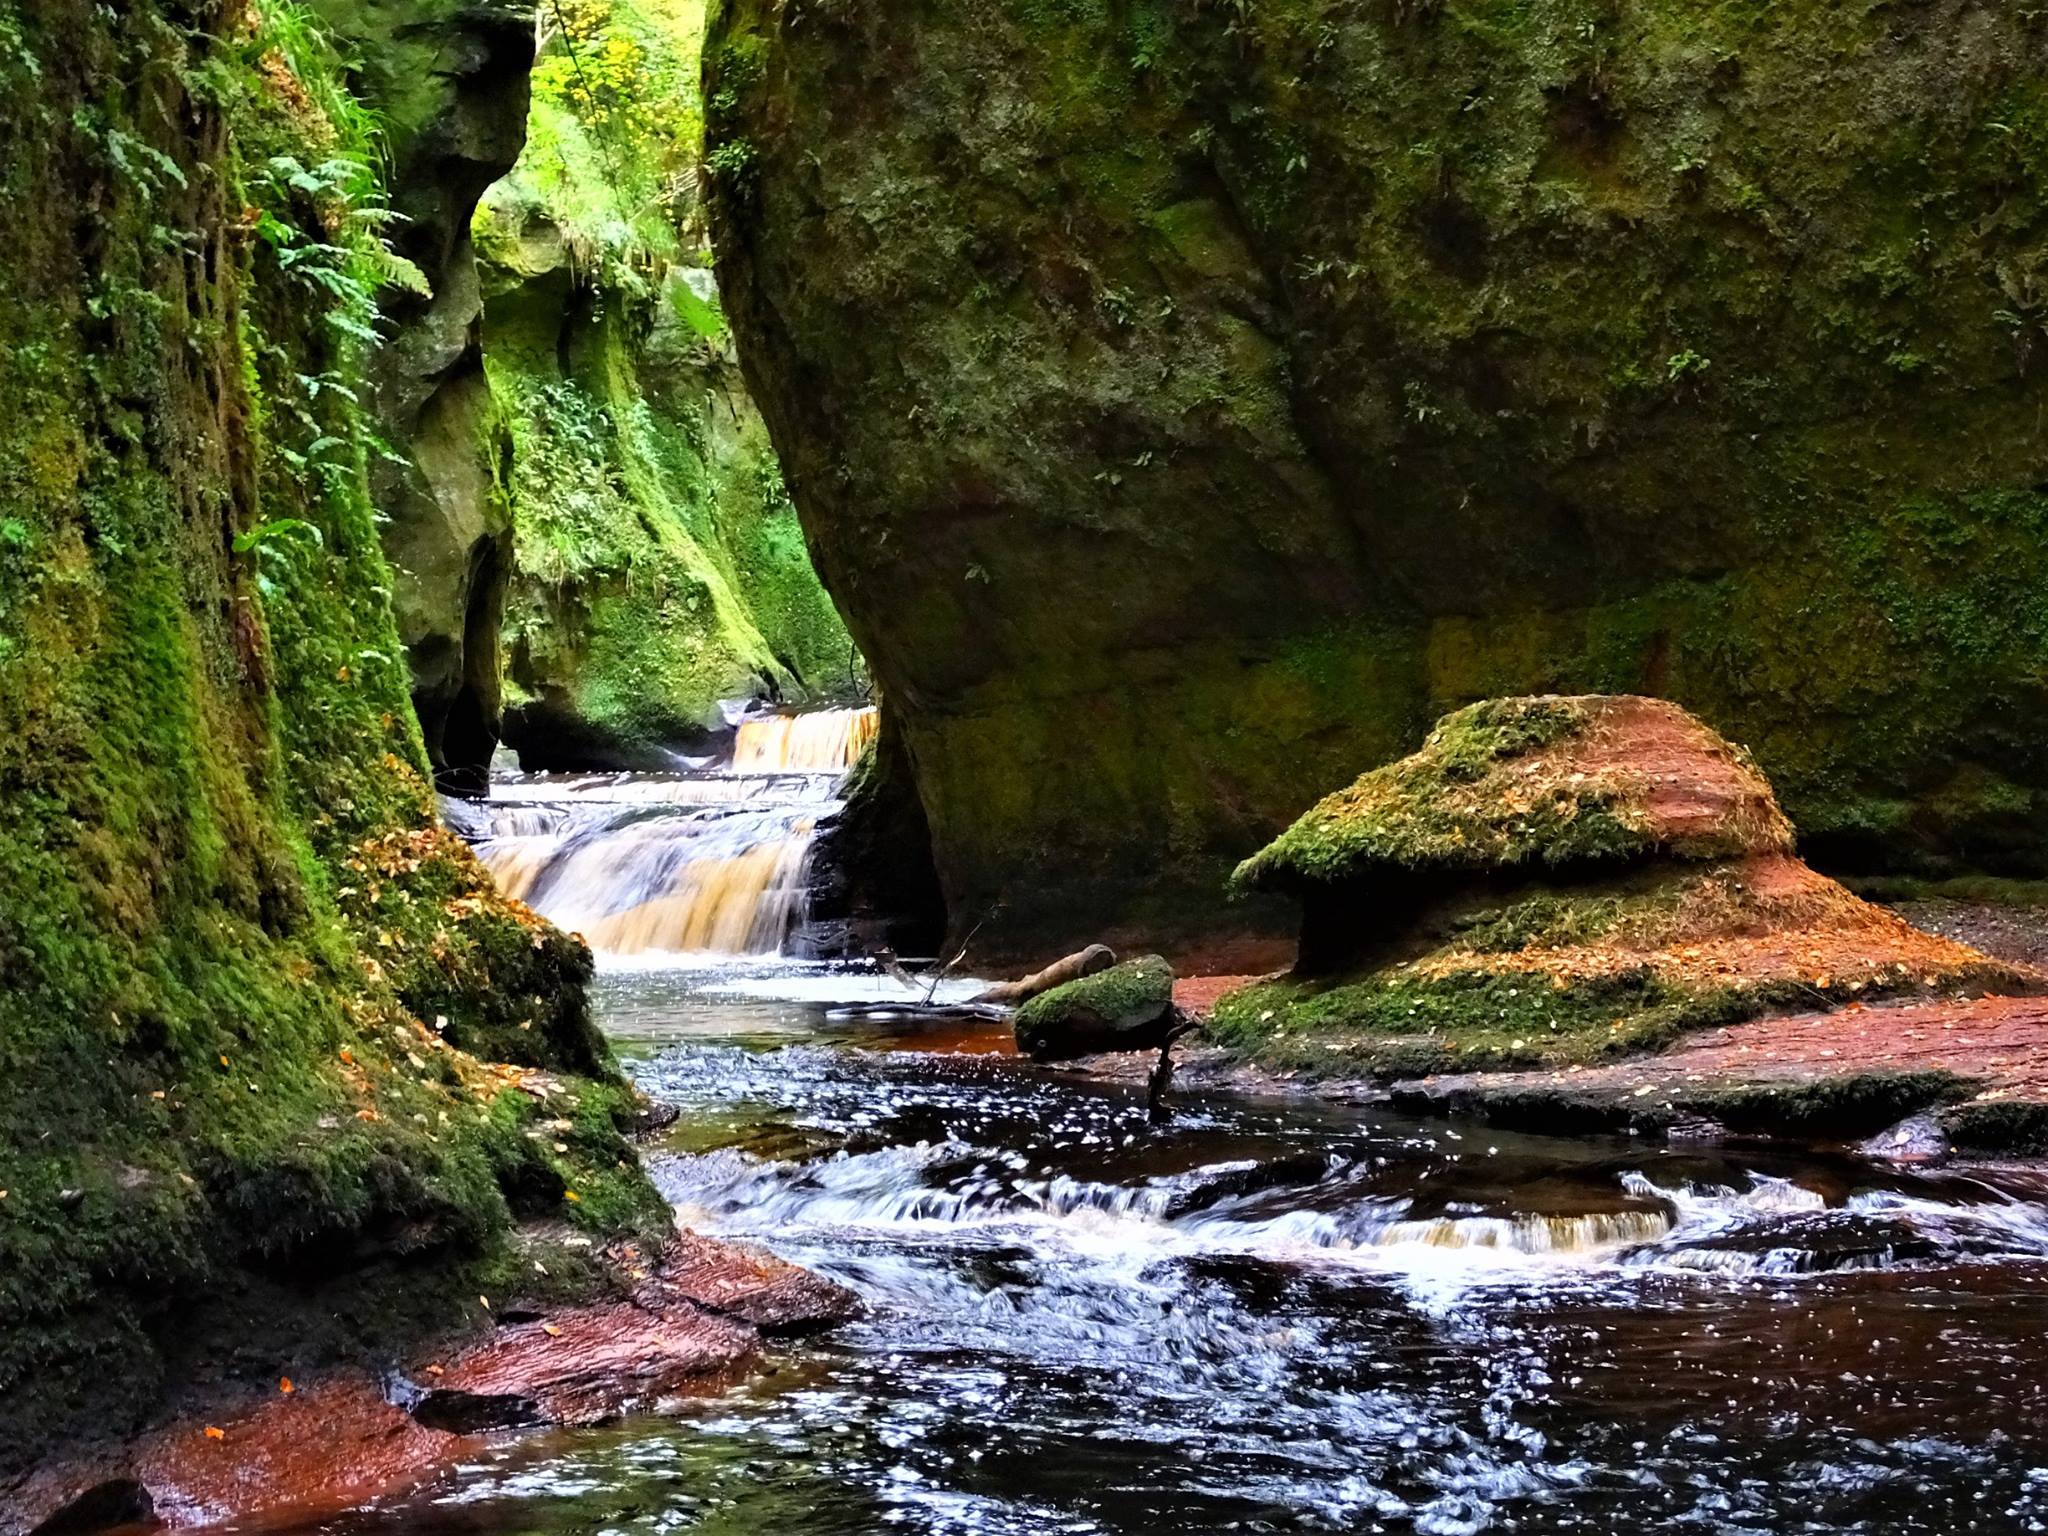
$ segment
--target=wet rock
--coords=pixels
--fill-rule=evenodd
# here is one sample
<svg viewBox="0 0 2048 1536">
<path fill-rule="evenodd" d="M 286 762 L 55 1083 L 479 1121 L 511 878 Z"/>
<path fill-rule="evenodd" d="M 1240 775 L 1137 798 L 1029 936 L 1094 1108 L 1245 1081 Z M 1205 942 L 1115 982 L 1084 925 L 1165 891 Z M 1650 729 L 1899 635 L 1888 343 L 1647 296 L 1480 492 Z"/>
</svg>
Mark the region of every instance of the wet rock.
<svg viewBox="0 0 2048 1536">
<path fill-rule="evenodd" d="M 1070 1060 L 1098 1053 L 1158 1049 L 1170 1041 L 1178 1018 L 1172 1003 L 1173 969 L 1162 957 L 1148 954 L 1056 987 L 1028 1001 L 1016 1016 L 1015 1031 L 1019 1051 L 1036 1061 Z"/>
<path fill-rule="evenodd" d="M 854 1314 L 852 1293 L 767 1253 L 682 1234 L 653 1261 L 628 1244 L 606 1254 L 630 1298 L 577 1307 L 498 1306 L 491 1331 L 379 1375 L 359 1369 L 229 1399 L 83 1465 L 46 1465 L 24 1490 L 0 1489 L 0 1529 L 26 1528 L 41 1519 L 49 1536 L 85 1536 L 149 1499 L 163 1524 L 184 1527 L 258 1518 L 289 1508 L 301 1516 L 353 1505 L 470 1454 L 477 1435 L 534 1426 L 594 1424 L 725 1384 L 767 1337 L 827 1326 Z"/>
<path fill-rule="evenodd" d="M 155 1501 L 146 1487 L 132 1478 L 113 1478 L 89 1487 L 33 1527 L 27 1536 L 85 1536 L 119 1527 L 146 1525 L 155 1519 Z"/>
<path fill-rule="evenodd" d="M 1938 1163 L 1946 1160 L 1952 1153 L 1948 1134 L 1936 1116 L 1923 1114 L 1912 1116 L 1863 1142 L 1858 1149 L 1866 1156 L 1901 1163 Z"/>
<path fill-rule="evenodd" d="M 429 1428 L 457 1434 L 470 1434 L 495 1429 L 531 1426 L 543 1422 L 539 1406 L 530 1396 L 514 1393 L 479 1393 L 450 1389 L 432 1389 L 422 1392 L 408 1408 L 416 1421 Z"/>
<path fill-rule="evenodd" d="M 1439 701 L 1550 685 L 1670 690 L 1757 751 L 1809 835 L 1881 862 L 1920 844 L 2048 866 L 2041 755 L 2048 635 L 2029 615 L 2048 577 L 2037 419 L 2046 377 L 1986 295 L 2034 259 L 2013 217 L 2041 182 L 1978 148 L 2011 132 L 2009 95 L 2045 69 L 2043 36 L 2021 10 L 1935 0 L 1870 20 L 1829 6 L 1753 13 L 1651 0 L 1612 12 L 1615 45 L 1587 55 L 1580 12 L 1518 9 L 1498 28 L 1439 5 L 1173 5 L 1139 27 L 1120 6 L 832 7 L 796 26 L 779 0 L 717 7 L 704 53 L 714 235 L 728 311 L 823 570 L 906 733 L 957 925 L 1009 898 L 982 942 L 1029 930 L 1043 951 L 1100 936 L 1138 900 L 1165 919 L 1248 925 L 1258 914 L 1217 900 L 1216 878 L 1329 783 L 1405 750 Z M 1913 283 L 1874 283 L 1861 267 L 1919 223 L 1923 185 L 1944 196 Z M 1717 270 L 1698 253 L 1726 237 L 1745 253 Z"/>
<path fill-rule="evenodd" d="M 662 1297 L 680 1297 L 712 1311 L 742 1320 L 770 1337 L 798 1336 L 831 1327 L 858 1315 L 859 1301 L 851 1291 L 754 1245 L 708 1239 L 682 1232 L 669 1243 L 659 1272 L 650 1283 Z"/>
<path fill-rule="evenodd" d="M 1209 1208 L 1221 1202 L 1278 1188 L 1304 1189 L 1324 1181 L 1332 1173 L 1331 1157 L 1319 1152 L 1277 1156 L 1203 1172 L 1196 1181 L 1170 1197 L 1164 1212 L 1165 1219 L 1174 1220 Z"/>
</svg>

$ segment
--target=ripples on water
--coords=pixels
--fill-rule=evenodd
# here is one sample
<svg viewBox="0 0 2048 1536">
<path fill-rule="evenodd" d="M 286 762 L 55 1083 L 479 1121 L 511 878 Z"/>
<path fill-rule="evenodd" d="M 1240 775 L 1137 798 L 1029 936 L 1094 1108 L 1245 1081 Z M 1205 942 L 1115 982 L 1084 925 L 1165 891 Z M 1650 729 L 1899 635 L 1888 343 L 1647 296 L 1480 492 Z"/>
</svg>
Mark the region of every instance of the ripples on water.
<svg viewBox="0 0 2048 1536">
<path fill-rule="evenodd" d="M 884 983 L 654 973 L 608 977 L 603 996 L 649 1091 L 686 1109 L 654 1169 L 688 1225 L 763 1242 L 854 1287 L 871 1305 L 868 1319 L 780 1359 L 774 1375 L 662 1420 L 507 1444 L 442 1487 L 339 1524 L 448 1531 L 1090 1533 L 1326 1530 L 1352 1532 L 2027 1532 L 2048 1527 L 2048 1209 L 2032 1176 L 1890 1173 L 1844 1158 L 1666 1150 L 1615 1140 L 1546 1140 L 1304 1103 L 1193 1099 L 1165 1132 L 1149 1130 L 1136 1091 L 1087 1083 L 948 1036 L 896 1050 L 869 1025 L 831 1023 L 824 1001 Z"/>
</svg>

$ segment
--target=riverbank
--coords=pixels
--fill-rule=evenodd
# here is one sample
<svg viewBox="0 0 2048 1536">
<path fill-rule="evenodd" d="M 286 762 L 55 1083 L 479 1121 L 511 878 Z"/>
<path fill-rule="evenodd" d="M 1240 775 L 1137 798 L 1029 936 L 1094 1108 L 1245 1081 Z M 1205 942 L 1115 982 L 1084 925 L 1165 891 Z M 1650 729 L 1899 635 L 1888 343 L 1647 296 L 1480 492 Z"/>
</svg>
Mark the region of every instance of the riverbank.
<svg viewBox="0 0 2048 1536">
<path fill-rule="evenodd" d="M 2025 1473 L 2043 1461 L 2044 1186 L 2032 1173 L 1892 1167 L 1820 1150 L 1666 1145 L 1609 1135 L 1546 1137 L 1321 1100 L 1190 1093 L 1170 1125 L 1150 1125 L 1140 1084 L 1103 1083 L 880 1017 L 868 1006 L 887 978 L 769 958 L 613 971 L 593 999 L 638 1088 L 678 1116 L 646 1149 L 650 1176 L 694 1229 L 762 1245 L 857 1292 L 867 1310 L 831 1334 L 777 1348 L 767 1369 L 604 1426 L 500 1436 L 416 1490 L 268 1536 L 458 1536 L 478 1532 L 774 1531 L 779 1536 L 1034 1536 L 1049 1529 L 1104 1536 L 1263 1528 L 1694 1532 L 1704 1516 L 1748 1528 L 1950 1536 L 2035 1512 Z"/>
<path fill-rule="evenodd" d="M 0 1531 L 81 1532 L 155 1521 L 174 1530 L 237 1523 L 297 1523 L 319 1519 L 368 1499 L 398 1494 L 474 1455 L 503 1432 L 594 1425 L 671 1399 L 716 1392 L 755 1368 L 768 1344 L 845 1321 L 858 1310 L 852 1293 L 754 1246 L 718 1242 L 682 1231 L 656 1256 L 628 1242 L 601 1255 L 610 1294 L 580 1305 L 551 1305 L 518 1296 L 478 1296 L 482 1326 L 442 1338 L 382 1371 L 361 1366 L 192 1395 L 136 1439 L 47 1466 L 0 1504 Z"/>
<path fill-rule="evenodd" d="M 2048 1157 L 2048 999 L 2037 997 L 1949 997 L 1857 1004 L 1830 1010 L 1786 1011 L 1681 1037 L 1669 1049 L 1603 1064 L 1575 1064 L 1557 1069 L 1402 1075 L 1359 1075 L 1340 1061 L 1324 1072 L 1307 1063 L 1271 1064 L 1197 1036 L 1178 1055 L 1176 1081 L 1184 1089 L 1306 1093 L 1343 1102 L 1386 1102 L 1408 1111 L 1562 1135 L 1618 1132 L 1660 1139 L 1781 1138 L 1794 1141 L 1864 1141 L 1913 1120 L 1909 1134 L 1883 1141 L 1873 1152 L 1916 1157 Z M 1972 946 L 1994 960 L 2037 966 L 2048 953 L 2048 906 L 1930 897 L 1896 903 L 1892 909 L 1917 928 Z M 1176 982 L 1175 1001 L 1189 1016 L 1206 1022 L 1222 996 L 1265 977 L 1191 975 Z M 1151 1063 L 1104 1058 L 1097 1073 L 1118 1079 L 1145 1075 Z"/>
</svg>

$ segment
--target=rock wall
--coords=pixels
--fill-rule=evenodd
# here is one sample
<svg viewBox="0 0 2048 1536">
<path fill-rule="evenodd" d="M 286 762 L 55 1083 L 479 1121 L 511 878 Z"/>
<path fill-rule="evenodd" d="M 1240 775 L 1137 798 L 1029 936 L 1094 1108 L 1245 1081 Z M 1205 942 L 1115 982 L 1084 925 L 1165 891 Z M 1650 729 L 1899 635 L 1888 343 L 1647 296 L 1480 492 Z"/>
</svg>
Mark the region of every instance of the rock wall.
<svg viewBox="0 0 2048 1536">
<path fill-rule="evenodd" d="M 508 685 L 505 736 L 527 768 L 672 768 L 677 753 L 711 752 L 730 729 L 723 704 L 756 698 L 792 703 L 847 696 L 866 681 L 850 639 L 813 569 L 767 433 L 743 385 L 703 250 L 703 219 L 696 195 L 698 8 L 668 0 L 620 0 L 569 14 L 537 64 L 529 144 L 514 172 L 491 190 L 474 223 L 486 294 L 485 369 L 510 431 L 507 482 L 516 534 L 505 627 Z"/>
<path fill-rule="evenodd" d="M 731 729 L 722 705 L 754 698 L 796 703 L 854 692 L 865 679 L 850 639 L 814 573 L 765 430 L 743 387 L 703 268 L 665 265 L 619 289 L 576 267 L 558 225 L 509 196 L 488 221 L 486 367 L 513 434 L 510 481 L 517 544 L 505 618 L 508 686 L 505 738 L 526 768 L 670 768 L 680 754 L 714 751 Z"/>
<path fill-rule="evenodd" d="M 2038 18 L 1978 0 L 1881 7 L 1313 0 L 953 0 L 880 10 L 821 0 L 725 0 L 706 46 L 707 153 L 721 285 L 747 368 L 823 572 L 904 733 L 956 932 L 986 918 L 990 948 L 1078 940 L 1121 925 L 1199 938 L 1260 919 L 1216 906 L 1223 873 L 1323 792 L 1411 745 L 1440 710 L 1490 694 L 1579 688 L 1669 695 L 1756 752 L 1815 855 L 1838 866 L 2048 868 L 2047 668 L 2048 398 L 2048 33 Z"/>
<path fill-rule="evenodd" d="M 378 113 L 391 163 L 392 249 L 416 267 L 424 290 L 394 283 L 387 294 L 388 342 L 376 352 L 371 378 L 375 408 L 390 449 L 373 464 L 373 483 L 396 579 L 396 611 L 413 670 L 413 699 L 438 783 L 454 793 L 481 792 L 501 727 L 501 616 L 512 563 L 512 521 L 503 473 L 511 442 L 491 396 L 479 342 L 483 305 L 470 234 L 472 214 L 486 189 L 513 168 L 524 142 L 535 34 L 534 0 L 312 0 L 313 12 L 352 53 L 356 92 Z"/>
<path fill-rule="evenodd" d="M 589 951 L 497 894 L 475 859 L 437 825 L 368 484 L 374 434 L 354 390 L 384 273 L 378 147 L 337 59 L 283 9 L 247 16 L 240 5 L 29 0 L 0 14 L 0 187 L 17 215 L 0 292 L 0 854 L 0 1529 L 17 1476 L 53 1446 L 78 1455 L 147 1421 L 175 1390 L 276 1394 L 276 1381 L 342 1358 L 382 1358 L 425 1333 L 488 1321 L 478 1294 L 593 1287 L 592 1251 L 559 1240 L 577 1226 L 596 1241 L 667 1226 L 622 1136 L 632 1108 L 584 1006 Z M 521 1065 L 552 1068 L 561 1088 L 547 1103 L 517 1088 Z"/>
</svg>

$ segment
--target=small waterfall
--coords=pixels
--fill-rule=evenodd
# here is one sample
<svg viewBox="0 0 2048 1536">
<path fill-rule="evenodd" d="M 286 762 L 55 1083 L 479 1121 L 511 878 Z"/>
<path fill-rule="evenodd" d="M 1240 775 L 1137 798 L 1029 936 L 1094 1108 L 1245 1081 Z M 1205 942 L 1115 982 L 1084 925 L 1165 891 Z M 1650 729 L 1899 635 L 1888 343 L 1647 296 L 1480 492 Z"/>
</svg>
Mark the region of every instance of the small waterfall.
<svg viewBox="0 0 2048 1536">
<path fill-rule="evenodd" d="M 708 819 L 687 815 L 659 815 L 623 823 L 607 820 L 573 833 L 506 838 L 480 846 L 479 852 L 507 894 L 526 901 L 559 925 L 582 934 L 594 949 L 611 954 L 681 953 L 774 954 L 794 925 L 802 897 L 803 866 L 814 818 L 773 812 L 761 816 L 732 815 Z"/>
<path fill-rule="evenodd" d="M 739 774 L 790 773 L 840 773 L 853 766 L 878 729 L 877 711 L 871 707 L 758 717 L 741 721 L 738 729 L 732 768 Z"/>
<path fill-rule="evenodd" d="M 449 807 L 449 822 L 470 839 L 503 890 L 612 957 L 681 954 L 771 955 L 781 951 L 802 920 L 807 859 L 817 819 L 835 809 L 836 782 L 875 733 L 875 711 L 871 707 L 763 717 L 741 721 L 730 766 L 679 774 L 523 775 L 497 781 L 488 803 Z"/>
</svg>

